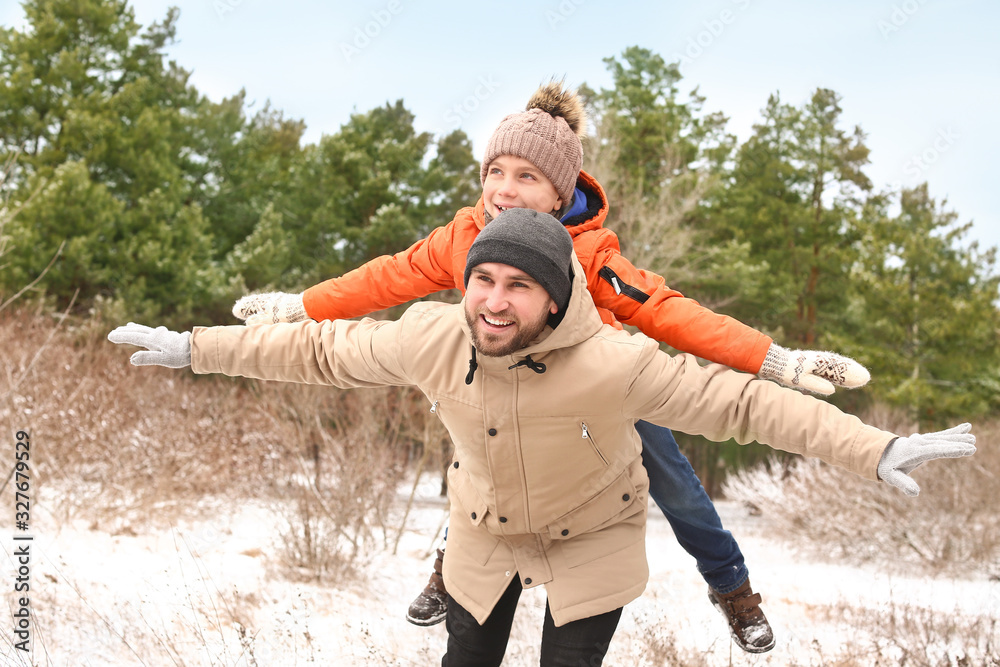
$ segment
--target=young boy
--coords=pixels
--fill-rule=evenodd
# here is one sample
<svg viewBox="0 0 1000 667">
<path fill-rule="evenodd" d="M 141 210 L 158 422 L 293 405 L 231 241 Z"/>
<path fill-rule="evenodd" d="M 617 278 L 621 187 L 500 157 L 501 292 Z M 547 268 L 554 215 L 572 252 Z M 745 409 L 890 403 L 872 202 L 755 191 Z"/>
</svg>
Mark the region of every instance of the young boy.
<svg viewBox="0 0 1000 667">
<path fill-rule="evenodd" d="M 461 209 L 452 221 L 397 255 L 379 257 L 340 277 L 326 281 L 299 294 L 272 293 L 246 296 L 237 302 L 232 312 L 249 324 L 354 318 L 453 287 L 465 292 L 463 278 L 468 250 L 479 232 L 505 209 L 526 208 L 556 216 L 569 231 L 589 289 L 603 321 L 620 329 L 623 322 L 681 351 L 791 386 L 829 394 L 834 386 L 858 387 L 868 382 L 869 372 L 852 360 L 827 352 L 785 350 L 766 336 L 729 317 L 716 314 L 666 286 L 662 277 L 637 268 L 621 255 L 616 234 L 603 227 L 609 205 L 600 183 L 581 170 L 583 154 L 581 137 L 585 130 L 584 108 L 575 93 L 554 82 L 541 87 L 530 99 L 526 111 L 505 117 L 489 140 L 481 168 L 482 198 L 475 206 Z M 727 619 L 734 640 L 745 652 L 765 652 L 774 647 L 773 633 L 760 607 L 761 596 L 752 591 L 742 553 L 732 535 L 724 529 L 715 508 L 668 429 L 640 421 L 635 425 L 643 443 L 642 458 L 650 480 L 650 494 L 670 523 L 680 544 L 693 556 L 709 587 L 709 598 Z M 411 606 L 407 619 L 422 626 L 445 620 L 446 594 L 440 573 L 444 552 L 439 549 L 434 573 L 424 591 Z"/>
</svg>

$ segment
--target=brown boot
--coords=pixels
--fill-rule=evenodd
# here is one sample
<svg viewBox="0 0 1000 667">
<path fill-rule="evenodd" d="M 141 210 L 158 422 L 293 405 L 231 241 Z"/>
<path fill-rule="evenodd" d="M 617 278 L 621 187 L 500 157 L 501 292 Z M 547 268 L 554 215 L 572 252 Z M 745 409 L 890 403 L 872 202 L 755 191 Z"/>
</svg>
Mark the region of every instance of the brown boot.
<svg viewBox="0 0 1000 667">
<path fill-rule="evenodd" d="M 436 559 L 434 563 L 434 571 L 431 575 L 427 584 L 422 592 L 410 605 L 406 617 L 409 622 L 419 626 L 429 626 L 437 624 L 445 620 L 447 609 L 447 594 L 442 576 L 442 567 L 444 554 L 444 550 L 438 549 Z"/>
<path fill-rule="evenodd" d="M 734 642 L 742 649 L 750 653 L 762 653 L 770 650 L 775 646 L 772 630 L 763 612 L 760 608 L 761 596 L 752 592 L 749 579 L 737 589 L 727 594 L 722 594 L 709 587 L 709 599 L 727 619 Z"/>
</svg>

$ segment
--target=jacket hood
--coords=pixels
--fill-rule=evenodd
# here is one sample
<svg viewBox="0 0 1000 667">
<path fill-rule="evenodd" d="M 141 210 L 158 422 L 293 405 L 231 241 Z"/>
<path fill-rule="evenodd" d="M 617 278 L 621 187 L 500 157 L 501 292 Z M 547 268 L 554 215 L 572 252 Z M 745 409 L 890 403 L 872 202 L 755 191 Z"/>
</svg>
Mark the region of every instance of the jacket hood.
<svg viewBox="0 0 1000 667">
<path fill-rule="evenodd" d="M 565 314 L 556 328 L 547 325 L 542 332 L 531 344 L 524 348 L 504 357 L 488 357 L 476 354 L 472 361 L 472 366 L 480 365 L 491 368 L 503 366 L 505 368 L 526 360 L 530 356 L 533 362 L 541 362 L 550 352 L 575 345 L 591 337 L 604 325 L 587 286 L 586 275 L 575 253 L 571 257 L 571 266 L 573 273 L 571 293 Z M 471 331 L 464 316 L 466 300 L 463 296 L 460 314 L 463 329 L 472 347 L 472 338 Z M 474 367 L 470 372 L 469 378 L 474 374 Z"/>
<path fill-rule="evenodd" d="M 588 198 L 588 210 L 568 221 L 562 221 L 572 237 L 586 231 L 600 229 L 606 220 L 609 208 L 607 196 L 599 182 L 585 171 L 581 170 L 577 180 L 576 187 L 584 191 Z M 480 231 L 485 227 L 484 202 L 481 195 L 474 208 L 473 218 L 476 225 Z"/>
</svg>

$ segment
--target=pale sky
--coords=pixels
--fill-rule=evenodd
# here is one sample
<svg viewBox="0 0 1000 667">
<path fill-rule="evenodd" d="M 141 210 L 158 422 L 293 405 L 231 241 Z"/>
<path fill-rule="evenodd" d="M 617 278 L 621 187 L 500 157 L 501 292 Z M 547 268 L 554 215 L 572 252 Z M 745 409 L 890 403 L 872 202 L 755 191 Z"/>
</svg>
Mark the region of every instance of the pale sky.
<svg viewBox="0 0 1000 667">
<path fill-rule="evenodd" d="M 603 60 L 638 44 L 672 61 L 682 60 L 682 92 L 698 86 L 707 111 L 722 111 L 730 118 L 728 129 L 744 141 L 771 93 L 779 93 L 783 101 L 801 106 L 817 87 L 831 88 L 842 96 L 844 129 L 860 124 L 872 153 L 867 173 L 878 187 L 929 183 L 932 197 L 946 199 L 961 221 L 974 221 L 973 235 L 985 246 L 1000 246 L 1000 190 L 993 182 L 1000 143 L 996 120 L 1000 106 L 1000 4 L 979 0 L 917 0 L 810 2 L 784 0 L 634 1 L 603 3 L 592 0 L 552 0 L 536 2 L 365 0 L 348 4 L 305 0 L 142 0 L 134 5 L 140 24 L 162 19 L 169 5 L 181 7 L 176 42 L 169 55 L 192 73 L 192 83 L 215 101 L 245 88 L 255 111 L 267 100 L 287 116 L 307 122 L 306 143 L 335 132 L 351 115 L 401 98 L 415 116 L 417 130 L 443 134 L 460 127 L 470 136 L 477 159 L 493 128 L 505 114 L 520 110 L 538 84 L 554 76 L 598 88 L 612 85 Z M 0 0 L 0 23 L 20 26 L 24 18 L 18 3 Z"/>
</svg>

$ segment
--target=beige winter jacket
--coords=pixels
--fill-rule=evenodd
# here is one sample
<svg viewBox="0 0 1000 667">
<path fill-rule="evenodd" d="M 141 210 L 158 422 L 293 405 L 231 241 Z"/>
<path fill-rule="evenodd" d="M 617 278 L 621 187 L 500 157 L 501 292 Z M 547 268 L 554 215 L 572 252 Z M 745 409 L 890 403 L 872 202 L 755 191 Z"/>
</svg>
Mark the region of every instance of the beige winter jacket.
<svg viewBox="0 0 1000 667">
<path fill-rule="evenodd" d="M 470 370 L 472 348 L 462 306 L 423 302 L 412 307 L 397 321 L 355 321 L 196 328 L 191 338 L 193 371 L 339 386 L 416 385 L 450 432 L 456 449 L 448 471 L 451 511 L 444 577 L 449 593 L 482 624 L 514 575 L 528 588 L 545 584 L 555 625 L 614 610 L 641 595 L 648 578 L 644 544 L 648 481 L 640 459 L 641 444 L 632 424 L 641 419 L 714 440 L 758 441 L 777 448 L 819 458 L 874 480 L 881 454 L 894 435 L 870 427 L 824 402 L 715 364 L 701 368 L 693 356 L 667 356 L 649 337 L 630 335 L 602 323 L 586 287 L 583 271 L 574 256 L 575 281 L 566 316 L 556 329 L 546 328 L 536 341 L 516 355 L 503 358 L 478 357 Z M 518 365 L 529 355 L 536 366 Z"/>
</svg>

